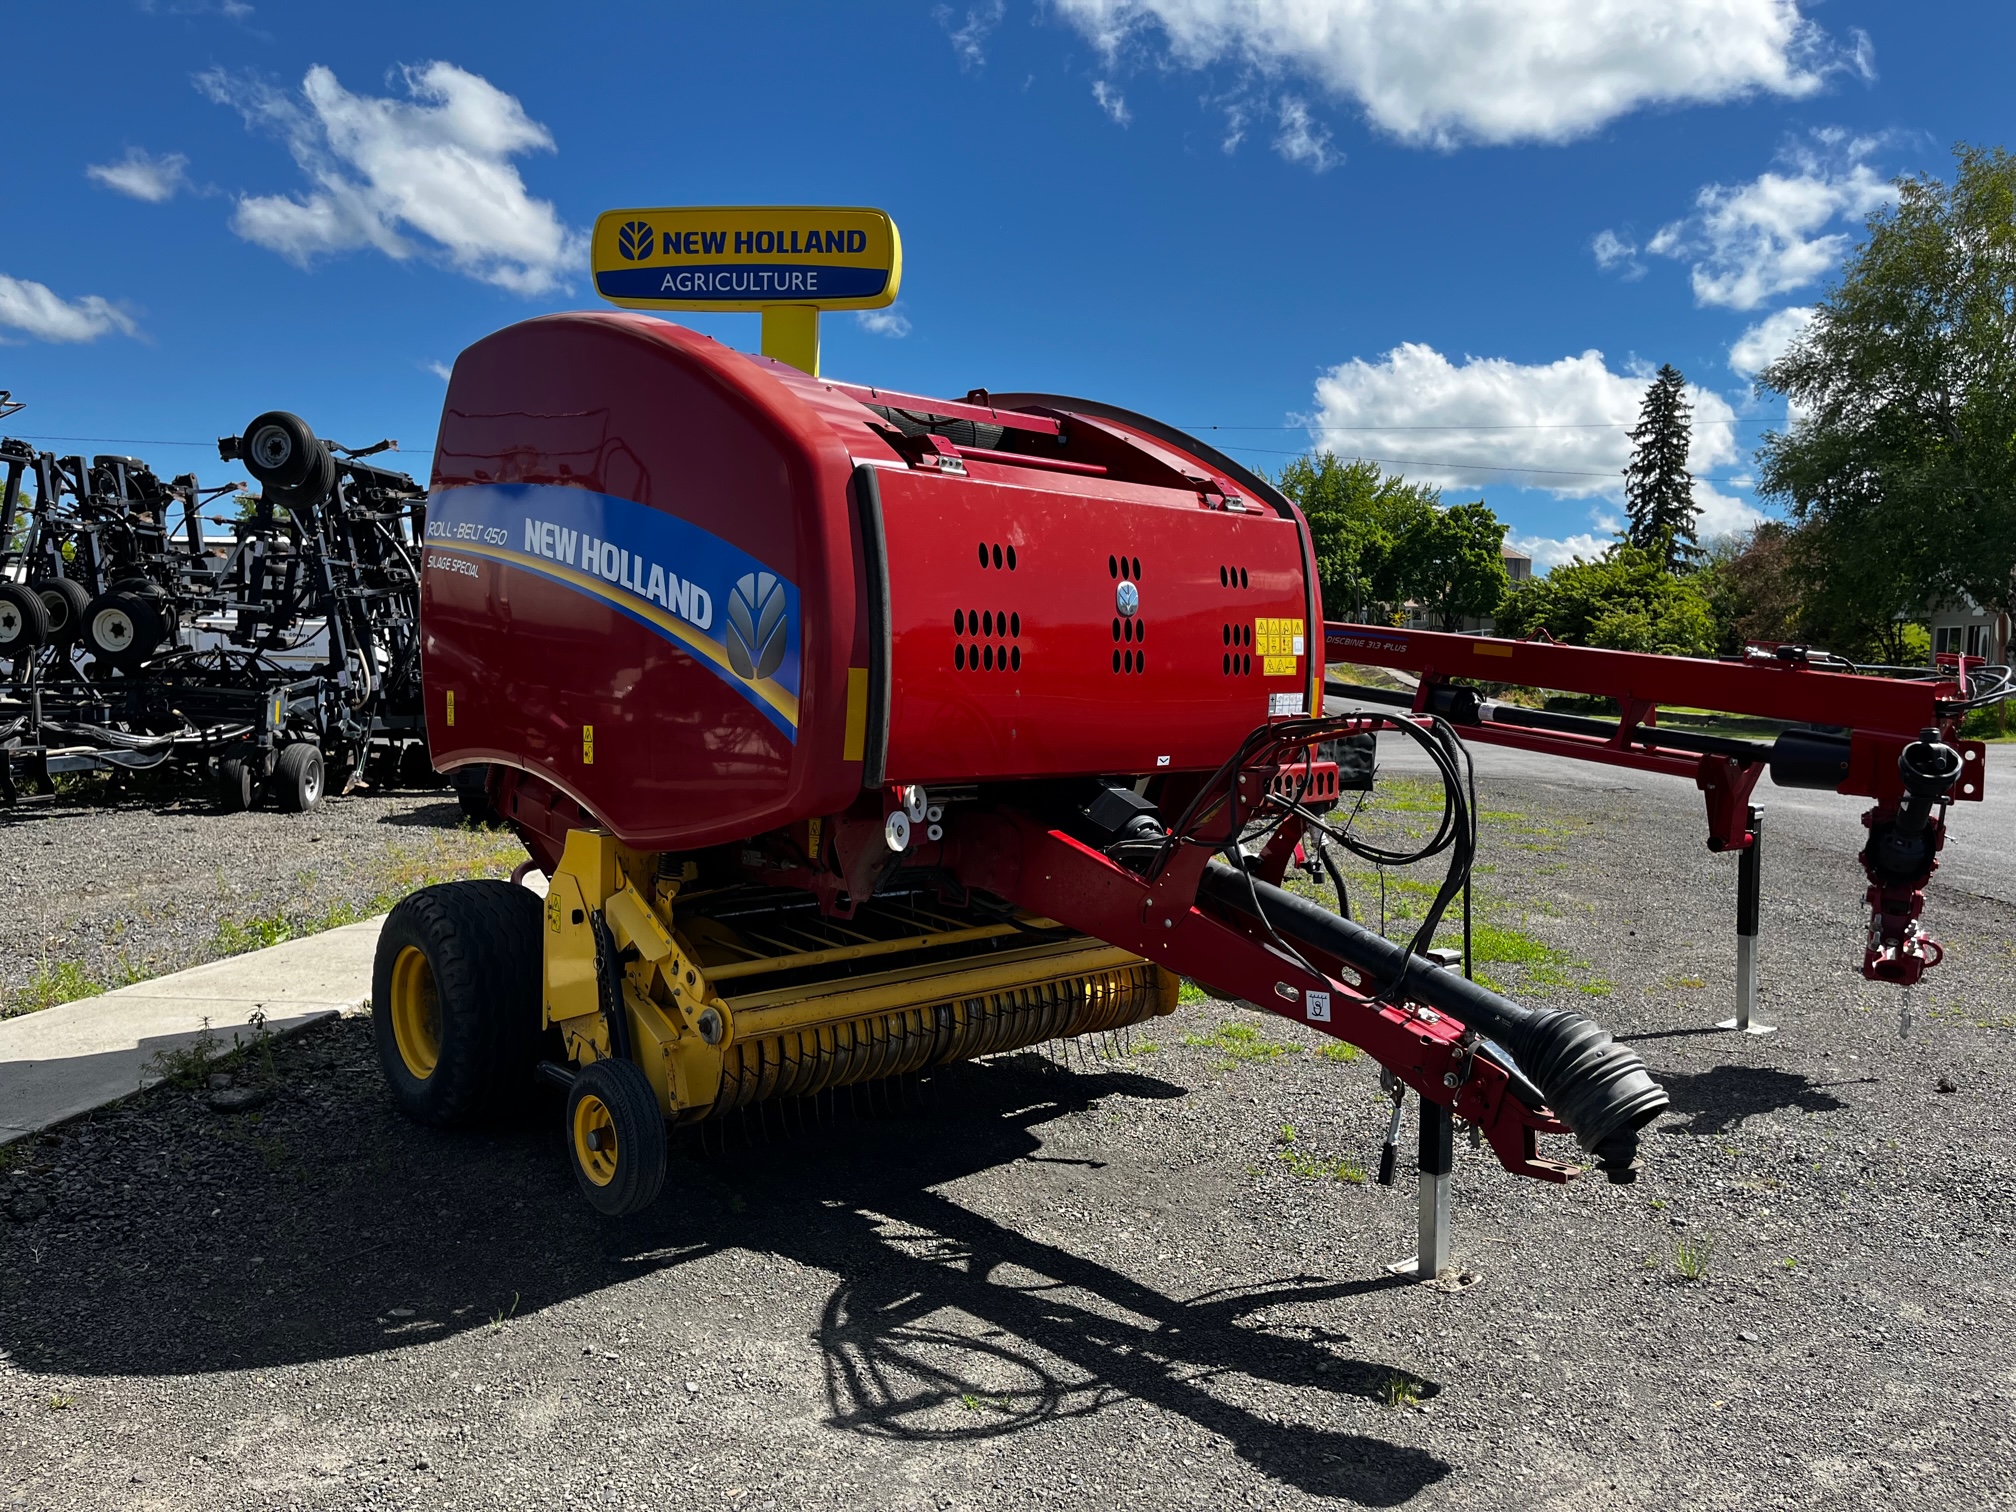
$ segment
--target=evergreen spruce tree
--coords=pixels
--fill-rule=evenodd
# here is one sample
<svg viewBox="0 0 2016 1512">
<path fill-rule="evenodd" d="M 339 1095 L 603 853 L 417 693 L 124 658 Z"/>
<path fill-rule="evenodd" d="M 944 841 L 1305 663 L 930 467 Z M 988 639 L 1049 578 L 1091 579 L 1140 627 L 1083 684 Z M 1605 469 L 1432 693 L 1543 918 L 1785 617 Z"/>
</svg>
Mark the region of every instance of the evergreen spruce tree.
<svg viewBox="0 0 2016 1512">
<path fill-rule="evenodd" d="M 1683 375 L 1670 364 L 1661 367 L 1645 395 L 1638 424 L 1630 433 L 1634 453 L 1625 471 L 1628 525 L 1626 536 L 1631 545 L 1656 555 L 1670 572 L 1692 568 L 1701 557 L 1696 528 L 1698 509 L 1692 498 L 1688 464 L 1692 407 L 1685 400 Z"/>
</svg>

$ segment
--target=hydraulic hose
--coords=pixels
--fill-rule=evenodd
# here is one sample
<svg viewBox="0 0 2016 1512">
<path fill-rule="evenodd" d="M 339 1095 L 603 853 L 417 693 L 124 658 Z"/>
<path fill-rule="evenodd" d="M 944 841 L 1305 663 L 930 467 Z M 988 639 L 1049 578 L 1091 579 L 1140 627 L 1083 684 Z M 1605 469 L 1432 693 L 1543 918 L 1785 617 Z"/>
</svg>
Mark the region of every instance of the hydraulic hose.
<svg viewBox="0 0 2016 1512">
<path fill-rule="evenodd" d="M 1199 896 L 1220 908 L 1252 917 L 1257 899 L 1261 922 L 1281 936 L 1342 961 L 1383 986 L 1384 995 L 1402 995 L 1446 1013 L 1506 1050 L 1613 1183 L 1634 1179 L 1638 1146 L 1637 1132 L 1670 1105 L 1666 1092 L 1651 1078 L 1640 1056 L 1589 1019 L 1573 1011 L 1527 1009 L 1316 904 L 1213 860 L 1200 881 Z"/>
</svg>

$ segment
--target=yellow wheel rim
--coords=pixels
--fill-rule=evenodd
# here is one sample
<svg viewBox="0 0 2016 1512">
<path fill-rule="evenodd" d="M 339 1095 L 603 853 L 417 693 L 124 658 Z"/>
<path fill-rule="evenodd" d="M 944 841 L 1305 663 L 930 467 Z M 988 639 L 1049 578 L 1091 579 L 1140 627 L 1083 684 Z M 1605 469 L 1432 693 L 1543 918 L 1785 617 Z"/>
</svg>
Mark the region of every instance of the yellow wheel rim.
<svg viewBox="0 0 2016 1512">
<path fill-rule="evenodd" d="M 574 1152 L 578 1166 L 591 1182 L 598 1186 L 608 1186 L 616 1175 L 618 1155 L 616 1134 L 612 1117 L 606 1105 L 594 1094 L 584 1094 L 576 1105 L 572 1125 Z"/>
<path fill-rule="evenodd" d="M 405 1066 L 416 1079 L 425 1080 L 432 1075 L 440 1060 L 442 1031 L 438 992 L 432 970 L 422 949 L 410 945 L 401 951 L 392 968 L 390 990 L 390 1012 L 395 1041 Z"/>
</svg>

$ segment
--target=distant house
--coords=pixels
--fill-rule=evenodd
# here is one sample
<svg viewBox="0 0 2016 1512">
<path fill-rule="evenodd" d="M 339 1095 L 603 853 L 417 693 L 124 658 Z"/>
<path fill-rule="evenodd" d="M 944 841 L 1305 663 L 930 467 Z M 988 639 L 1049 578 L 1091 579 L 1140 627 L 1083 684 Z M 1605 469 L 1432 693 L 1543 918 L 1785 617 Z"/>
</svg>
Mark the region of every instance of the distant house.
<svg viewBox="0 0 2016 1512">
<path fill-rule="evenodd" d="M 1928 615 L 1933 655 L 1958 654 L 1980 657 L 1992 661 L 1997 657 L 1998 645 L 2007 643 L 2007 625 L 1997 625 L 2004 617 L 1982 608 L 1963 596 L 1958 601 L 1944 601 L 1934 606 Z"/>
<path fill-rule="evenodd" d="M 1532 577 L 1532 558 L 1508 545 L 1501 545 L 1501 558 L 1510 584 L 1514 589 L 1530 581 Z M 1420 604 L 1410 601 L 1406 606 L 1407 628 L 1440 630 L 1440 626 Z M 1466 618 L 1459 624 L 1459 633 L 1492 633 L 1495 627 L 1492 616 Z"/>
</svg>

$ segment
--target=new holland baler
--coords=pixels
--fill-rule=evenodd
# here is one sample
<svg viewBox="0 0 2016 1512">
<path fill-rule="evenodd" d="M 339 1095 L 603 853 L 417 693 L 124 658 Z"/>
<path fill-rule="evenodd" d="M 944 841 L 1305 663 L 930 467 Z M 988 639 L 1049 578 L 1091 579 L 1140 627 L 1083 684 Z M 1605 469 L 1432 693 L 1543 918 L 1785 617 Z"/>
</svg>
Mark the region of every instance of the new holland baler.
<svg viewBox="0 0 2016 1512">
<path fill-rule="evenodd" d="M 818 378 L 646 316 L 590 312 L 533 319 L 478 342 L 457 361 L 444 409 L 428 511 L 422 619 L 429 741 L 438 765 L 486 772 L 485 797 L 551 879 L 546 899 L 502 882 L 427 888 L 394 910 L 380 942 L 373 998 L 382 1061 L 405 1111 L 449 1124 L 521 1095 L 539 1071 L 567 1086 L 566 1141 L 583 1194 L 611 1214 L 648 1204 L 664 1180 L 666 1124 L 1139 1022 L 1174 1009 L 1181 975 L 1364 1047 L 1404 1086 L 1469 1122 L 1512 1172 L 1558 1182 L 1577 1167 L 1539 1155 L 1536 1134 L 1569 1132 L 1614 1180 L 1636 1169 L 1636 1132 L 1667 1104 L 1638 1057 L 1580 1014 L 1527 1010 L 1280 887 L 1297 838 L 1337 796 L 1337 771 L 1321 744 L 1368 722 L 1322 717 L 1324 618 L 1306 521 L 1268 482 L 1174 429 L 1104 404 L 1036 393 L 932 399 Z"/>
</svg>

